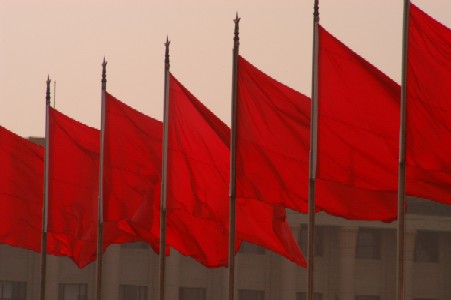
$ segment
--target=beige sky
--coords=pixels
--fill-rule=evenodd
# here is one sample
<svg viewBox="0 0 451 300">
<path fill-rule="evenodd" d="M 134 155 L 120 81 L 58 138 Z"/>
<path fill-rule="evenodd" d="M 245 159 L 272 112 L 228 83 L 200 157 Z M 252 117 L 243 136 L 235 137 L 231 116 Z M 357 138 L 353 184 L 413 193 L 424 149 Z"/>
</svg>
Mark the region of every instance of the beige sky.
<svg viewBox="0 0 451 300">
<path fill-rule="evenodd" d="M 22 136 L 44 135 L 45 81 L 48 73 L 56 83 L 56 106 L 59 111 L 98 129 L 100 122 L 100 65 L 104 55 L 108 59 L 107 88 L 113 95 L 148 115 L 161 119 L 163 103 L 163 68 L 164 42 L 167 34 L 171 41 L 171 71 L 180 81 L 225 122 L 229 123 L 233 26 L 232 20 L 237 10 L 241 17 L 241 54 L 265 72 L 301 92 L 310 96 L 312 39 L 312 12 L 313 0 L 222 0 L 168 0 L 164 1 L 82 0 L 77 1 L 49 0 L 36 1 L 0 0 L 0 124 Z M 320 0 L 321 24 L 345 43 L 399 82 L 400 71 L 403 0 Z M 451 0 L 415 0 L 415 4 L 446 25 L 451 28 Z"/>
</svg>

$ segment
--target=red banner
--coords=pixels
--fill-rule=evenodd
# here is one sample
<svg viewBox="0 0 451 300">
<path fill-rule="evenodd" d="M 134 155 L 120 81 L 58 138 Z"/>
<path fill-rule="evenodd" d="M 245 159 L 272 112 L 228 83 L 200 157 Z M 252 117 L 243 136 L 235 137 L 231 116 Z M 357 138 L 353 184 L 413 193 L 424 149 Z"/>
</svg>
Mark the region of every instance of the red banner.
<svg viewBox="0 0 451 300">
<path fill-rule="evenodd" d="M 170 103 L 171 107 L 169 125 L 171 134 L 169 148 L 171 152 L 169 159 L 169 169 L 168 173 L 173 183 L 168 190 L 168 208 L 175 210 L 187 210 L 194 216 L 210 219 L 211 223 L 217 223 L 218 229 L 223 232 L 223 236 L 215 236 L 214 239 L 221 238 L 223 245 L 215 251 L 222 251 L 225 260 L 229 218 L 229 198 L 228 194 L 230 173 L 230 151 L 229 147 L 230 137 L 230 129 L 172 76 L 170 84 L 171 90 Z M 236 239 L 259 245 L 282 255 L 302 266 L 306 265 L 303 255 L 293 236 L 290 228 L 286 219 L 285 210 L 251 199 L 237 199 L 236 212 Z M 171 213 L 168 209 L 168 219 Z M 210 251 L 215 249 L 206 249 Z"/>
<path fill-rule="evenodd" d="M 310 134 L 310 99 L 302 94 L 276 81 L 253 66 L 243 58 L 239 56 L 238 67 L 238 89 L 236 158 L 237 196 L 244 199 L 254 199 L 270 204 L 289 208 L 303 213 L 307 212 Z"/>
<path fill-rule="evenodd" d="M 451 68 L 451 30 L 433 19 L 411 3 L 410 10 L 408 48 L 407 101 L 406 146 L 406 172 L 407 180 L 406 187 L 408 195 L 413 195 L 451 205 Z"/>
<path fill-rule="evenodd" d="M 157 253 L 159 248 L 160 204 L 162 123 L 135 110 L 106 93 L 104 173 L 104 245 L 141 241 L 146 241 Z"/>
<path fill-rule="evenodd" d="M 390 221 L 397 218 L 397 189 L 399 129 L 399 110 L 400 88 L 396 83 L 368 62 L 351 50 L 320 26 L 319 35 L 318 141 L 316 205 L 329 213 L 349 219 L 378 220 Z"/>
<path fill-rule="evenodd" d="M 43 147 L 34 144 L 25 139 L 20 137 L 0 126 L 0 164 L 1 168 L 0 177 L 0 200 L 1 204 L 0 215 L 0 243 L 31 250 L 37 252 L 41 252 L 41 240 L 43 195 L 44 151 Z"/>
<path fill-rule="evenodd" d="M 99 149 L 100 135 L 98 130 L 87 126 L 76 121 L 50 107 L 49 150 L 50 157 L 49 164 L 48 237 L 47 249 L 48 254 L 71 257 L 74 262 L 81 268 L 85 266 L 96 259 L 97 247 L 99 164 Z"/>
</svg>

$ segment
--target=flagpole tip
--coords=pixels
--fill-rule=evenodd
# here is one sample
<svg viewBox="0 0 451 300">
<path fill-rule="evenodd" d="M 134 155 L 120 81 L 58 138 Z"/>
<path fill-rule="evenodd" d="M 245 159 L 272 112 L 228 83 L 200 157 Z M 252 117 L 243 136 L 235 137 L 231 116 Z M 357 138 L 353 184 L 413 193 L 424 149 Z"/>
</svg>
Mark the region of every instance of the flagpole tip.
<svg viewBox="0 0 451 300">
<path fill-rule="evenodd" d="M 49 106 L 50 104 L 50 85 L 51 81 L 49 75 L 48 76 L 46 83 L 46 105 Z"/>
<path fill-rule="evenodd" d="M 169 51 L 169 47 L 171 42 L 168 37 L 168 34 L 167 37 L 165 44 L 164 42 L 165 50 L 165 69 L 168 70 L 169 70 L 170 65 L 170 61 L 169 56 L 170 58 Z"/>
<path fill-rule="evenodd" d="M 102 81 L 101 79 L 102 86 L 102 90 L 105 91 L 106 89 L 106 81 L 107 83 L 106 76 L 106 70 L 107 62 L 105 56 L 104 56 L 102 64 Z"/>
<path fill-rule="evenodd" d="M 235 24 L 239 23 L 239 22 L 241 18 L 239 16 L 238 12 L 236 12 L 236 16 L 234 20 Z"/>
<path fill-rule="evenodd" d="M 171 42 L 170 41 L 168 37 L 168 36 L 167 34 L 166 42 L 164 44 L 167 50 L 169 49 L 169 46 Z"/>
<path fill-rule="evenodd" d="M 315 0 L 314 5 L 314 14 L 313 12 L 314 18 L 314 20 L 317 24 L 319 21 L 319 0 Z"/>
<path fill-rule="evenodd" d="M 237 49 L 239 45 L 239 23 L 241 19 L 238 15 L 238 12 L 236 12 L 236 16 L 234 20 L 235 25 L 234 32 L 234 48 L 236 48 Z"/>
</svg>

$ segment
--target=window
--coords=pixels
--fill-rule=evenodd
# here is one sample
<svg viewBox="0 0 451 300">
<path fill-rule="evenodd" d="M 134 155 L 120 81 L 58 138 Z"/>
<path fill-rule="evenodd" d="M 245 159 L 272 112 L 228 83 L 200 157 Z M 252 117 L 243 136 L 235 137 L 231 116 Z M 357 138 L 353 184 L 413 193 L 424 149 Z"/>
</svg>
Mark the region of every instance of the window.
<svg viewBox="0 0 451 300">
<path fill-rule="evenodd" d="M 415 242 L 414 257 L 414 261 L 419 262 L 438 262 L 439 258 L 439 255 L 438 251 L 439 247 L 439 234 L 434 232 L 422 231 L 418 231 L 416 235 Z"/>
<path fill-rule="evenodd" d="M 315 256 L 322 257 L 323 255 L 323 237 L 324 231 L 322 227 L 315 226 L 315 243 L 314 248 Z M 307 224 L 301 224 L 301 228 L 298 241 L 299 245 L 301 248 L 304 254 L 307 255 L 308 245 L 307 246 L 308 240 L 308 228 Z"/>
<path fill-rule="evenodd" d="M 257 254 L 264 255 L 266 252 L 265 248 L 262 247 L 257 245 L 246 242 L 242 242 L 240 248 L 239 252 L 241 253 L 248 254 Z"/>
<path fill-rule="evenodd" d="M 60 283 L 59 285 L 58 296 L 58 300 L 86 300 L 88 299 L 87 294 L 87 284 L 82 284 L 64 283 Z"/>
<path fill-rule="evenodd" d="M 307 298 L 307 293 L 305 292 L 297 292 L 296 295 L 296 300 L 306 300 Z M 321 293 L 314 293 L 314 300 L 323 300 L 323 294 Z"/>
<path fill-rule="evenodd" d="M 26 287 L 27 287 L 25 282 L 2 281 L 1 281 L 0 282 L 0 300 L 26 300 Z"/>
<path fill-rule="evenodd" d="M 380 296 L 374 295 L 356 295 L 355 298 L 355 300 L 380 300 Z"/>
<path fill-rule="evenodd" d="M 364 229 L 360 228 L 358 232 L 357 242 L 356 249 L 356 258 L 361 259 L 380 259 L 381 238 L 380 231 L 373 229 Z M 364 299 L 366 298 L 361 298 Z M 368 298 L 371 299 L 373 298 Z"/>
<path fill-rule="evenodd" d="M 121 244 L 121 248 L 126 249 L 141 249 L 146 250 L 144 249 L 149 249 L 149 245 L 145 242 L 135 242 L 133 243 L 125 243 Z"/>
<path fill-rule="evenodd" d="M 238 291 L 238 300 L 264 300 L 264 291 L 242 289 L 241 289 L 239 290 Z"/>
<path fill-rule="evenodd" d="M 119 287 L 119 299 L 122 300 L 147 300 L 147 287 L 145 286 L 122 285 L 121 285 Z"/>
<path fill-rule="evenodd" d="M 180 287 L 179 292 L 179 299 L 182 300 L 206 300 L 206 289 L 204 288 L 192 288 Z"/>
</svg>

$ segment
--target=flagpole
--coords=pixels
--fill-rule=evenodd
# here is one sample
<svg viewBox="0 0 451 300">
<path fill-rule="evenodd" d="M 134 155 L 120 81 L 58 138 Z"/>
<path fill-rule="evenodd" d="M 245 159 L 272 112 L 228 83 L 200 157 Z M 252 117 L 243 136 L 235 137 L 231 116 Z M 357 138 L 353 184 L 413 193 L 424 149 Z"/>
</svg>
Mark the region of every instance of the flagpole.
<svg viewBox="0 0 451 300">
<path fill-rule="evenodd" d="M 165 44 L 165 55 L 164 78 L 164 127 L 163 138 L 162 161 L 162 178 L 161 187 L 160 232 L 160 245 L 159 268 L 159 300 L 165 300 L 165 270 L 166 258 L 165 254 L 166 244 L 166 208 L 167 186 L 167 164 L 168 142 L 169 101 L 169 83 L 170 67 L 169 50 L 170 42 L 167 37 Z"/>
<path fill-rule="evenodd" d="M 234 31 L 233 66 L 232 73 L 232 94 L 231 117 L 231 130 L 230 153 L 230 189 L 229 193 L 230 201 L 230 207 L 229 212 L 230 216 L 229 233 L 229 250 L 228 254 L 229 266 L 228 286 L 229 300 L 234 300 L 235 282 L 235 243 L 236 221 L 236 147 L 237 125 L 237 106 L 238 78 L 238 70 L 239 40 L 239 25 L 240 19 L 237 12 L 234 22 L 235 26 Z"/>
<path fill-rule="evenodd" d="M 406 136 L 406 117 L 407 87 L 407 69 L 409 20 L 410 0 L 404 0 L 403 26 L 402 71 L 400 115 L 400 130 L 399 145 L 398 188 L 398 217 L 397 240 L 398 247 L 397 248 L 397 300 L 404 300 L 405 296 L 404 262 L 405 240 L 405 193 L 406 171 L 405 158 Z"/>
<path fill-rule="evenodd" d="M 51 81 L 49 75 L 46 84 L 46 101 L 45 124 L 45 154 L 44 177 L 44 201 L 42 213 L 42 226 L 41 249 L 41 288 L 40 299 L 45 300 L 46 292 L 46 285 L 47 257 L 47 236 L 48 216 L 47 218 L 48 210 L 48 204 L 49 182 L 49 127 L 50 99 L 50 85 Z"/>
<path fill-rule="evenodd" d="M 314 300 L 314 260 L 315 224 L 315 186 L 317 157 L 317 146 L 318 96 L 318 53 L 319 49 L 318 36 L 319 14 L 319 0 L 315 0 L 314 4 L 313 23 L 313 42 L 312 75 L 311 120 L 310 133 L 309 174 L 308 206 L 308 271 L 307 300 Z"/>
<path fill-rule="evenodd" d="M 103 250 L 103 188 L 104 154 L 105 121 L 105 104 L 106 82 L 107 84 L 106 75 L 106 67 L 107 63 L 105 57 L 102 64 L 101 95 L 101 129 L 100 152 L 99 181 L 98 213 L 98 229 L 97 250 L 96 283 L 96 300 L 101 300 L 102 280 L 102 272 Z"/>
</svg>

